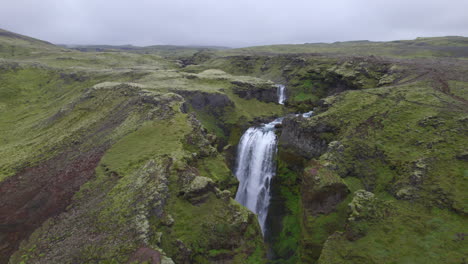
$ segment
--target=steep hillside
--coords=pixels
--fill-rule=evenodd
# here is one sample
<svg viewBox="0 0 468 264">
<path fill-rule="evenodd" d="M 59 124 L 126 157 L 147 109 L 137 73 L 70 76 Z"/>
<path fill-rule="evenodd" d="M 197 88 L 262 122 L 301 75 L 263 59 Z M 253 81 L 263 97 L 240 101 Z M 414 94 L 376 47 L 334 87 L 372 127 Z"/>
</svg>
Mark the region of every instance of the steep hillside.
<svg viewBox="0 0 468 264">
<path fill-rule="evenodd" d="M 40 51 L 41 52 L 56 52 L 61 50 L 60 48 L 48 42 L 32 38 L 1 29 L 0 30 L 0 54 L 1 58 L 6 58 L 18 56 L 29 56 Z"/>
<path fill-rule="evenodd" d="M 468 112 L 467 79 L 468 65 L 465 60 L 453 58 L 433 58 L 403 59 L 383 53 L 380 57 L 318 54 L 251 54 L 245 55 L 213 56 L 202 64 L 187 67 L 186 71 L 197 72 L 206 68 L 220 68 L 231 73 L 267 78 L 287 85 L 288 95 L 287 106 L 300 112 L 315 110 L 314 117 L 289 116 L 283 121 L 278 158 L 278 173 L 273 182 L 273 198 L 270 214 L 271 237 L 267 238 L 277 263 L 406 263 L 462 263 L 464 258 L 466 214 L 466 174 L 468 170 L 466 155 L 468 136 L 465 119 Z M 445 45 L 446 38 L 425 39 L 437 45 Z M 436 245 L 444 245 L 430 254 L 422 253 Z M 359 47 L 362 43 L 352 43 Z"/>
<path fill-rule="evenodd" d="M 276 104 L 241 98 L 235 91 L 244 85 L 252 88 L 261 87 L 276 95 L 276 87 L 269 82 L 251 77 L 233 76 L 218 70 L 206 71 L 199 74 L 190 74 L 178 71 L 173 64 L 153 55 L 93 53 L 61 51 L 32 57 L 16 56 L 2 61 L 0 74 L 1 140 L 0 208 L 1 236 L 1 263 L 22 263 L 125 263 L 129 261 L 146 261 L 170 263 L 205 262 L 260 263 L 265 259 L 266 254 L 256 217 L 233 200 L 237 184 L 220 150 L 226 145 L 230 136 L 226 127 L 237 129 L 258 117 L 262 118 L 282 114 L 282 108 Z M 64 61 L 60 59 L 62 53 L 73 54 L 73 60 Z M 208 132 L 203 126 L 213 128 L 221 137 Z M 110 68 L 116 58 L 122 67 Z M 222 127 L 214 120 L 223 117 Z M 86 60 L 91 56 L 98 58 L 92 63 Z M 237 142 L 239 135 L 233 133 L 232 140 Z M 202 123 L 198 120 L 193 111 L 199 113 Z M 142 67 L 134 67 L 135 62 Z"/>
</svg>

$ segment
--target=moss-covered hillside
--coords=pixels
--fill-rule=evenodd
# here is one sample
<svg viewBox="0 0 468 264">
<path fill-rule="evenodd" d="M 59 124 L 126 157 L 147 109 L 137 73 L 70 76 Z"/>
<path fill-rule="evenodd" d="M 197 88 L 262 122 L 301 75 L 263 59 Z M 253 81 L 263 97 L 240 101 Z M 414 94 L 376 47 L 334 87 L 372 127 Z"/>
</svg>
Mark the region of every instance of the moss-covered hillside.
<svg viewBox="0 0 468 264">
<path fill-rule="evenodd" d="M 270 82 L 251 77 L 233 76 L 218 70 L 210 70 L 197 74 L 180 71 L 176 63 L 152 54 L 144 55 L 117 52 L 84 53 L 56 47 L 50 44 L 23 38 L 10 38 L 0 38 L 2 44 L 28 48 L 23 53 L 4 56 L 0 63 L 0 131 L 0 151 L 2 155 L 0 166 L 0 221 L 2 226 L 0 240 L 1 263 L 126 263 L 130 262 L 173 263 L 263 263 L 266 253 L 256 216 L 233 200 L 237 183 L 221 151 L 230 141 L 237 142 L 241 128 L 255 119 L 281 115 L 283 111 L 280 105 L 242 98 L 234 92 L 242 83 L 254 90 L 258 86 L 276 93 L 276 88 Z M 227 128 L 240 131 L 231 134 Z"/>
<path fill-rule="evenodd" d="M 468 65 L 465 60 L 429 54 L 423 58 L 406 57 L 384 52 L 387 47 L 406 52 L 398 47 L 409 42 L 376 43 L 376 56 L 352 56 L 351 45 L 363 49 L 372 43 L 345 43 L 341 54 L 293 54 L 295 49 L 285 45 L 285 53 L 274 50 L 264 54 L 261 47 L 229 52 L 209 59 L 202 64 L 186 67 L 195 73 L 208 67 L 217 67 L 233 74 L 250 75 L 274 80 L 288 86 L 288 107 L 300 112 L 316 111 L 311 119 L 291 115 L 284 120 L 280 135 L 277 176 L 273 182 L 273 199 L 270 214 L 271 235 L 267 238 L 275 263 L 463 263 L 466 259 L 466 180 L 468 168 L 467 155 L 468 129 L 466 122 L 468 111 Z M 424 40 L 435 46 L 451 45 L 466 49 L 463 38 L 435 38 Z M 322 47 L 332 49 L 339 44 Z"/>
<path fill-rule="evenodd" d="M 138 49 L 110 48 L 69 49 L 2 30 L 0 34 L 0 225 L 0 263 L 335 263 L 466 263 L 468 148 L 468 65 L 465 38 L 436 38 L 386 43 L 345 43 L 296 46 L 257 47 L 240 50 L 145 48 Z M 238 182 L 232 173 L 238 141 L 247 127 L 285 115 L 283 125 L 277 128 L 279 142 L 276 177 L 272 181 L 272 198 L 265 239 L 254 215 L 234 200 Z M 278 105 L 276 83 L 286 84 L 288 97 L 285 105 Z M 314 115 L 308 118 L 290 113 L 312 111 Z"/>
</svg>

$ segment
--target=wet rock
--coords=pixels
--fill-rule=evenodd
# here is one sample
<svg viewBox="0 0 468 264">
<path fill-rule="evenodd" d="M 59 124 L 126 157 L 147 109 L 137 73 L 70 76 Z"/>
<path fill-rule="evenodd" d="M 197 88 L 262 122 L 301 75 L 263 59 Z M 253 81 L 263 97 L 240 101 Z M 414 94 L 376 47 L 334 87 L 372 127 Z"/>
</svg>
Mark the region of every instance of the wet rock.
<svg viewBox="0 0 468 264">
<path fill-rule="evenodd" d="M 318 157 L 324 153 L 327 149 L 330 141 L 329 134 L 336 133 L 338 129 L 326 123 L 315 120 L 302 118 L 293 116 L 289 116 L 284 119 L 282 124 L 283 128 L 279 141 L 280 147 L 288 149 L 306 158 L 311 158 Z"/>
</svg>

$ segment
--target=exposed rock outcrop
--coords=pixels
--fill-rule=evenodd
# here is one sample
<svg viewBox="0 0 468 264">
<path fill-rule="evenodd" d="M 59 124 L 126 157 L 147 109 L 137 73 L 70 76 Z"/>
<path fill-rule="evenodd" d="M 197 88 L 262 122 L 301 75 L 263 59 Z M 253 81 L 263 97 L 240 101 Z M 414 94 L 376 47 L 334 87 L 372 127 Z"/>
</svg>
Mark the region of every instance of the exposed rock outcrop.
<svg viewBox="0 0 468 264">
<path fill-rule="evenodd" d="M 282 132 L 279 141 L 281 148 L 289 149 L 290 152 L 296 153 L 306 158 L 311 158 L 318 157 L 327 150 L 328 144 L 331 140 L 330 136 L 339 130 L 335 127 L 319 120 L 302 118 L 301 116 L 288 116 L 283 120 L 282 127 Z"/>
<path fill-rule="evenodd" d="M 316 167 L 306 168 L 306 174 L 303 179 L 302 192 L 302 202 L 304 207 L 311 215 L 328 214 L 334 211 L 339 203 L 345 199 L 349 191 L 346 185 L 336 176 L 328 172 L 319 172 L 320 169 Z"/>
<path fill-rule="evenodd" d="M 174 92 L 183 96 L 188 104 L 196 110 L 207 110 L 212 111 L 213 114 L 220 115 L 226 111 L 226 107 L 230 107 L 234 106 L 233 102 L 229 98 L 227 95 L 220 93 L 212 93 L 199 91 L 179 90 L 175 90 Z M 188 112 L 188 106 L 184 104 L 183 108 L 184 112 Z"/>
<path fill-rule="evenodd" d="M 215 189 L 213 180 L 210 179 L 206 177 L 198 176 L 196 176 L 189 185 L 184 192 L 184 198 L 188 199 L 191 203 L 195 204 L 200 203 L 207 199 L 207 196 L 209 192 L 214 192 Z"/>
<path fill-rule="evenodd" d="M 278 102 L 277 87 L 272 83 L 263 83 L 255 84 L 247 82 L 235 81 L 230 82 L 234 85 L 233 92 L 242 98 L 247 99 L 256 99 L 260 101 L 267 102 Z"/>
</svg>

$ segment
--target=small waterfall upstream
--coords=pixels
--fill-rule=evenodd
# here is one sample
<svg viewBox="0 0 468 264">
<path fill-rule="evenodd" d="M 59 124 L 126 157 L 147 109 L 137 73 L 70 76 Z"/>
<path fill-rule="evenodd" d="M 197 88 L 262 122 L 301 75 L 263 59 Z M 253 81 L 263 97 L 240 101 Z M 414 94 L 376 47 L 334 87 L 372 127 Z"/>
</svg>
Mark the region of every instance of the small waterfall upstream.
<svg viewBox="0 0 468 264">
<path fill-rule="evenodd" d="M 276 172 L 275 156 L 277 152 L 277 137 L 275 133 L 275 126 L 282 123 L 283 118 L 281 117 L 269 123 L 254 127 L 250 127 L 242 136 L 238 145 L 237 160 L 235 174 L 239 182 L 239 187 L 236 196 L 236 200 L 256 214 L 262 230 L 265 235 L 265 224 L 268 212 L 270 201 L 270 189 L 271 181 Z M 283 105 L 286 98 L 284 85 L 277 85 L 278 103 Z M 312 112 L 300 114 L 305 118 L 309 118 L 312 114 Z"/>
<path fill-rule="evenodd" d="M 286 100 L 286 96 L 285 91 L 286 90 L 285 85 L 278 84 L 276 85 L 277 87 L 278 103 L 282 105 L 283 105 L 285 100 Z"/>
<path fill-rule="evenodd" d="M 258 127 L 251 127 L 242 136 L 238 147 L 237 164 L 237 168 L 235 174 L 240 183 L 236 196 L 236 200 L 240 203 L 245 206 L 257 215 L 263 234 L 265 231 L 265 222 L 267 215 L 270 198 L 270 182 L 276 171 L 276 166 L 274 158 L 277 151 L 277 140 L 275 132 L 275 125 L 280 124 L 283 118 L 279 118 L 271 122 Z"/>
<path fill-rule="evenodd" d="M 277 151 L 277 138 L 275 132 L 275 126 L 282 123 L 283 118 L 278 118 L 272 122 L 256 127 L 251 127 L 245 132 L 241 138 L 238 146 L 237 163 L 235 174 L 239 182 L 239 187 L 236 196 L 236 200 L 256 214 L 263 233 L 265 233 L 265 226 L 270 200 L 270 186 L 271 180 L 276 172 L 275 155 Z M 286 98 L 285 93 L 285 86 L 277 84 L 278 103 L 283 105 Z"/>
</svg>

